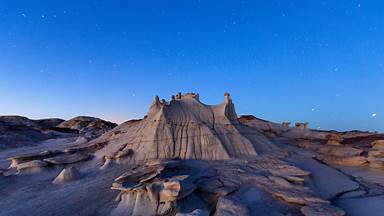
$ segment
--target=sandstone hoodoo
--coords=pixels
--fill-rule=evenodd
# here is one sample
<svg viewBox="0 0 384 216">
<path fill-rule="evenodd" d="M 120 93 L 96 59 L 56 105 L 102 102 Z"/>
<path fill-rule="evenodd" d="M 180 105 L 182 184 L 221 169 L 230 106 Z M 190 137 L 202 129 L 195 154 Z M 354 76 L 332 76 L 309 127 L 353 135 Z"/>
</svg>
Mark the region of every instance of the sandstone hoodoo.
<svg viewBox="0 0 384 216">
<path fill-rule="evenodd" d="M 218 105 L 207 105 L 202 103 L 199 99 L 199 95 L 194 93 L 183 94 L 179 93 L 169 101 L 161 100 L 156 96 L 145 118 L 139 121 L 129 122 L 124 123 L 94 141 L 90 144 L 105 143 L 109 143 L 96 153 L 99 156 L 122 161 L 125 159 L 142 160 L 160 158 L 203 159 L 208 159 L 213 160 L 235 158 L 258 154 L 258 145 L 268 146 L 272 144 L 258 131 L 249 132 L 238 120 L 234 105 L 230 97 L 229 93 L 225 93 L 224 102 Z M 251 136 L 252 140 L 246 137 Z M 248 133 L 243 136 L 243 132 Z"/>
</svg>

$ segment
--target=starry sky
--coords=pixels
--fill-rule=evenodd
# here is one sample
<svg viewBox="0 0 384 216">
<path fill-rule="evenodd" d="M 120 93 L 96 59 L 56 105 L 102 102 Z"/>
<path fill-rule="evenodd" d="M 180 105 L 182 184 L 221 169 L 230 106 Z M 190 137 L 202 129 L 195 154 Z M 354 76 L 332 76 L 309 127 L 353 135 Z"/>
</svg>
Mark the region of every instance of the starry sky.
<svg viewBox="0 0 384 216">
<path fill-rule="evenodd" d="M 32 118 L 58 117 L 67 119 L 79 115 L 90 115 L 117 122 L 142 117 L 147 111 L 155 95 L 168 99 L 178 92 L 198 92 L 202 101 L 208 104 L 221 103 L 225 91 L 231 92 L 238 114 L 252 114 L 258 117 L 274 121 L 309 122 L 312 128 L 347 130 L 352 129 L 384 131 L 384 0 L 324 0 L 320 1 L 292 0 L 217 1 L 213 0 L 157 1 L 119 1 L 115 0 L 93 1 L 65 0 L 61 1 L 43 0 L 0 0 L 0 115 L 11 114 L 23 115 Z"/>
</svg>

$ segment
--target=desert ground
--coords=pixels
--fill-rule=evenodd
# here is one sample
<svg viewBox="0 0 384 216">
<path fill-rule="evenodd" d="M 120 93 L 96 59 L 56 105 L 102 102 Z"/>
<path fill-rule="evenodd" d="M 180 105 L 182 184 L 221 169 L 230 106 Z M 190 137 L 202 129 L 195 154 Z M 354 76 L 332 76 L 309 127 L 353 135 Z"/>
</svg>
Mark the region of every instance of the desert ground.
<svg viewBox="0 0 384 216">
<path fill-rule="evenodd" d="M 32 120 L 21 116 L 0 116 L 0 215 L 155 215 L 202 216 L 273 215 L 340 216 L 344 215 L 359 216 L 382 216 L 384 211 L 384 134 L 364 131 L 328 131 L 311 129 L 308 123 L 270 122 L 251 115 L 238 116 L 230 94 L 225 93 L 223 103 L 216 105 L 205 105 L 196 93 L 178 94 L 167 101 L 156 96 L 147 114 L 141 119 L 127 121 L 119 125 L 93 117 L 80 116 L 66 121 L 59 119 Z"/>
</svg>

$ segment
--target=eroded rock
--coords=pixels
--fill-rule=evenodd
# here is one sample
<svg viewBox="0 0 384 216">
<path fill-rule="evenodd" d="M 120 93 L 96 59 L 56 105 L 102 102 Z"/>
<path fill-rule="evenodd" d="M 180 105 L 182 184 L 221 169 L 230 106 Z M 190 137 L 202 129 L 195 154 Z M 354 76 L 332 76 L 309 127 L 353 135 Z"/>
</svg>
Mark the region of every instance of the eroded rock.
<svg viewBox="0 0 384 216">
<path fill-rule="evenodd" d="M 246 205 L 243 204 L 228 197 L 220 197 L 218 201 L 216 207 L 216 211 L 214 214 L 214 216 L 237 216 L 239 215 L 246 216 L 250 215 L 249 210 Z"/>
<path fill-rule="evenodd" d="M 315 204 L 317 205 L 313 205 L 305 206 L 301 208 L 301 212 L 306 216 L 343 216 L 345 215 L 345 211 L 340 208 L 326 204 Z"/>
<path fill-rule="evenodd" d="M 76 180 L 82 177 L 79 171 L 74 167 L 67 167 L 69 168 L 64 168 L 55 179 L 54 179 L 52 183 L 55 184 L 61 184 L 75 180 Z"/>
<path fill-rule="evenodd" d="M 39 160 L 34 160 L 27 162 L 18 164 L 16 167 L 16 169 L 20 171 L 21 170 L 29 169 L 34 168 L 38 168 L 47 166 L 47 163 L 43 161 Z"/>
<path fill-rule="evenodd" d="M 57 156 L 49 158 L 45 158 L 44 161 L 48 163 L 57 165 L 62 164 L 70 164 L 86 160 L 90 159 L 91 155 L 83 153 L 75 153 L 71 154 L 64 154 Z"/>
</svg>

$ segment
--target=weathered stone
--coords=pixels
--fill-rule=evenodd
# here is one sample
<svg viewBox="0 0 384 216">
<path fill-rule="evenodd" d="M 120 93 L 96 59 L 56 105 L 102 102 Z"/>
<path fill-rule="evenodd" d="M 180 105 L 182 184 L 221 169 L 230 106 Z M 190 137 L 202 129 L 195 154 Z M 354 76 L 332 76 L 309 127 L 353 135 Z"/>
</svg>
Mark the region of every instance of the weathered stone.
<svg viewBox="0 0 384 216">
<path fill-rule="evenodd" d="M 369 163 L 370 168 L 371 167 L 380 168 L 384 168 L 384 158 L 382 157 L 378 158 L 380 157 L 368 157 L 367 159 Z"/>
<path fill-rule="evenodd" d="M 384 157 L 384 151 L 379 150 L 375 149 L 373 150 L 372 150 L 368 152 L 368 157 Z"/>
<path fill-rule="evenodd" d="M 220 197 L 216 205 L 216 211 L 214 214 L 214 216 L 238 216 L 240 215 L 245 216 L 250 215 L 249 210 L 246 205 L 243 204 L 237 201 L 231 199 L 227 197 Z"/>
<path fill-rule="evenodd" d="M 384 140 L 375 140 L 377 141 L 373 141 L 371 144 L 372 148 L 375 149 L 384 151 Z"/>
<path fill-rule="evenodd" d="M 355 148 L 343 146 L 333 146 L 317 145 L 317 147 L 316 151 L 326 156 L 343 157 L 347 157 L 360 156 L 363 151 L 363 150 Z"/>
<path fill-rule="evenodd" d="M 44 159 L 45 162 L 57 165 L 60 164 L 69 164 L 76 163 L 81 161 L 88 160 L 91 156 L 88 154 L 79 153 L 76 153 L 72 154 L 64 154 L 54 157 Z"/>
<path fill-rule="evenodd" d="M 174 201 L 178 199 L 181 199 L 187 196 L 193 192 L 196 188 L 196 186 L 188 181 L 184 180 L 184 177 L 183 177 L 177 176 L 179 177 L 174 177 L 162 183 L 163 185 L 163 189 L 159 192 L 160 202 L 165 201 L 165 202 Z"/>
<path fill-rule="evenodd" d="M 342 158 L 332 157 L 318 156 L 317 158 L 328 164 L 338 165 L 351 166 L 359 166 L 364 164 L 368 162 L 366 158 L 362 156 L 346 157 Z"/>
<path fill-rule="evenodd" d="M 52 183 L 55 184 L 61 184 L 81 178 L 81 175 L 79 171 L 74 167 L 67 167 L 69 168 L 64 168 L 59 174 L 53 181 Z"/>
<path fill-rule="evenodd" d="M 20 155 L 14 156 L 7 159 L 11 161 L 11 163 L 10 167 L 17 167 L 18 164 L 23 163 L 34 160 L 40 160 L 49 157 L 55 156 L 62 153 L 60 152 L 62 151 L 41 151 L 43 152 L 36 153 L 32 153 Z"/>
<path fill-rule="evenodd" d="M 341 145 L 341 143 L 343 140 L 344 139 L 340 136 L 339 135 L 330 133 L 331 134 L 327 134 L 326 137 L 328 146 L 329 145 Z"/>
<path fill-rule="evenodd" d="M 343 210 L 340 208 L 326 204 L 318 204 L 314 205 L 311 205 L 305 206 L 300 209 L 302 213 L 306 216 L 344 216 L 345 214 L 344 210 Z"/>
<path fill-rule="evenodd" d="M 38 168 L 47 166 L 47 163 L 43 161 L 39 160 L 34 160 L 27 162 L 18 164 L 16 167 L 17 170 L 21 170 L 33 168 Z"/>
<path fill-rule="evenodd" d="M 257 151 L 253 142 L 260 143 L 269 147 L 273 145 L 261 132 L 255 131 L 256 135 L 252 141 L 241 133 L 237 127 L 240 127 L 232 100 L 228 94 L 224 97 L 224 102 L 216 106 L 210 106 L 200 103 L 198 94 L 190 93 L 181 95 L 177 95 L 174 100 L 168 102 L 155 98 L 148 112 L 147 117 L 138 122 L 127 122 L 120 125 L 115 129 L 90 142 L 89 144 L 100 143 L 113 140 L 114 141 L 105 146 L 97 152 L 97 157 L 109 156 L 116 159 L 127 155 L 126 149 L 132 149 L 134 153 L 129 160 L 120 160 L 121 163 L 131 161 L 144 161 L 152 159 L 168 159 L 172 158 L 191 159 L 216 160 L 235 158 L 240 158 L 246 155 L 257 155 Z M 117 134 L 114 131 L 122 132 Z M 110 145 L 114 147 L 109 148 Z"/>
<path fill-rule="evenodd" d="M 176 211 L 176 201 L 184 198 L 190 195 L 196 188 L 196 186 L 187 180 L 188 176 L 183 175 L 181 176 L 175 176 L 171 178 L 163 179 L 151 179 L 144 183 L 144 182 L 136 184 L 129 184 L 129 182 L 120 183 L 114 182 L 111 189 L 120 190 L 121 192 L 119 198 L 120 202 L 118 208 L 114 211 L 119 212 L 128 211 L 127 207 L 130 207 L 129 211 L 134 212 L 131 214 L 125 212 L 129 215 L 155 215 L 164 214 L 170 211 Z M 126 176 L 125 179 L 129 179 Z"/>
<path fill-rule="evenodd" d="M 303 205 L 307 205 L 315 203 L 329 203 L 329 201 L 320 198 L 315 196 L 307 191 L 302 190 L 298 189 L 282 189 L 277 188 L 271 190 L 271 194 L 276 197 L 280 198 L 286 202 L 291 203 Z"/>
</svg>

